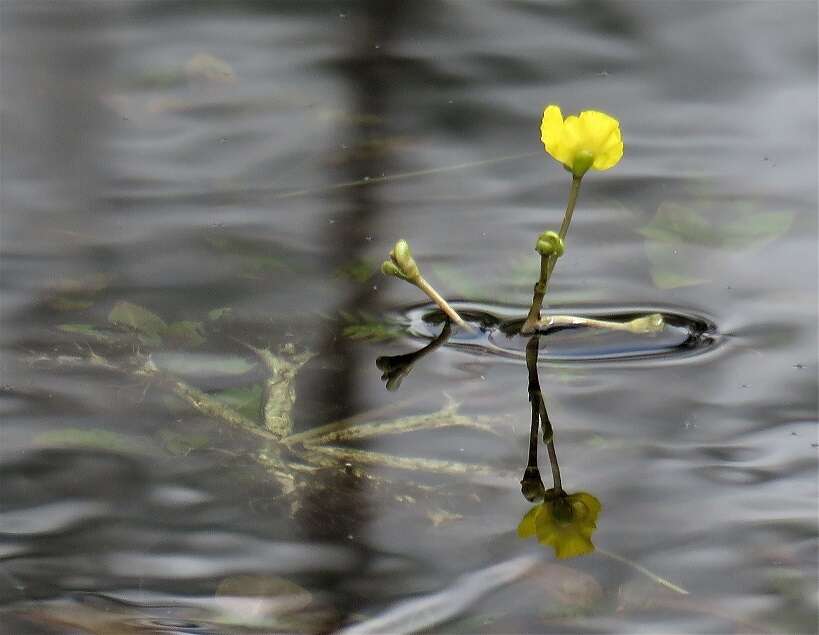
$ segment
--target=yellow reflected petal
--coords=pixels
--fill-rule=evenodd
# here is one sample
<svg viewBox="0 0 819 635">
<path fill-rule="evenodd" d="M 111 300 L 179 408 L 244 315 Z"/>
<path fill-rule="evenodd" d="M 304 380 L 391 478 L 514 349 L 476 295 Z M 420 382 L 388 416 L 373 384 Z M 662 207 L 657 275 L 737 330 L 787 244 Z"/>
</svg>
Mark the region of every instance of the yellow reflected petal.
<svg viewBox="0 0 819 635">
<path fill-rule="evenodd" d="M 596 521 L 602 507 L 598 499 L 585 491 L 569 495 L 563 494 L 556 498 L 549 499 L 531 509 L 520 522 L 517 532 L 519 537 L 524 538 L 536 536 L 539 543 L 553 548 L 557 558 L 562 559 L 575 557 L 593 552 L 594 548 L 591 538 L 597 526 Z"/>
<path fill-rule="evenodd" d="M 571 500 L 573 509 L 578 512 L 576 503 L 580 503 L 587 509 L 593 523 L 595 522 L 597 516 L 601 510 L 602 506 L 598 499 L 590 494 L 585 492 L 579 492 L 571 495 L 569 498 Z"/>
<path fill-rule="evenodd" d="M 532 508 L 522 519 L 517 529 L 517 535 L 521 538 L 526 538 L 534 536 L 536 533 L 536 517 L 541 508 L 540 504 Z"/>
<path fill-rule="evenodd" d="M 555 554 L 558 559 L 564 559 L 573 558 L 593 552 L 595 548 L 591 541 L 588 537 L 580 535 L 569 535 L 564 537 L 561 541 L 554 545 Z"/>
</svg>

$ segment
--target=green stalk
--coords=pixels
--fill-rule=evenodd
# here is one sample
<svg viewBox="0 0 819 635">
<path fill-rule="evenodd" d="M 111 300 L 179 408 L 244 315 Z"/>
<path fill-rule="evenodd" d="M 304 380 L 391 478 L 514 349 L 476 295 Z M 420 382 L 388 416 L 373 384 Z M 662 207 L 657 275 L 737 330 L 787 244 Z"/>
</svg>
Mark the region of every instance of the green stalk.
<svg viewBox="0 0 819 635">
<path fill-rule="evenodd" d="M 555 255 L 541 257 L 541 263 L 539 280 L 535 285 L 532 303 L 526 320 L 521 330 L 522 335 L 533 334 L 537 329 L 537 325 L 540 319 L 540 313 L 549 281 L 557 259 Z M 559 232 L 560 239 L 565 239 L 569 228 L 579 192 L 582 177 L 574 175 L 564 216 Z"/>
<path fill-rule="evenodd" d="M 419 274 L 416 279 L 410 281 L 420 289 L 458 326 L 471 331 L 471 328 L 445 299 Z"/>
</svg>

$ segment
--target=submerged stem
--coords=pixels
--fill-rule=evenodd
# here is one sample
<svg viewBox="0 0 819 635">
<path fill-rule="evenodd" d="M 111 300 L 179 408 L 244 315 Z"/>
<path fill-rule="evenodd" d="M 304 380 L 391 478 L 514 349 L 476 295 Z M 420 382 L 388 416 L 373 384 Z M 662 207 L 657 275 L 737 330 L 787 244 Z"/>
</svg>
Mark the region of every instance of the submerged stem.
<svg viewBox="0 0 819 635">
<path fill-rule="evenodd" d="M 535 285 L 532 303 L 526 320 L 521 329 L 521 334 L 526 335 L 536 331 L 543 302 L 550 278 L 558 256 L 554 255 L 541 256 L 541 264 L 539 280 Z M 566 237 L 577 201 L 582 177 L 574 175 L 566 208 L 559 232 L 561 240 Z"/>
<path fill-rule="evenodd" d="M 645 567 L 623 556 L 613 552 L 598 548 L 597 552 L 607 557 L 627 565 L 633 568 L 649 578 L 656 583 L 662 586 L 682 595 L 687 595 L 690 593 L 683 588 L 652 572 Z"/>
</svg>

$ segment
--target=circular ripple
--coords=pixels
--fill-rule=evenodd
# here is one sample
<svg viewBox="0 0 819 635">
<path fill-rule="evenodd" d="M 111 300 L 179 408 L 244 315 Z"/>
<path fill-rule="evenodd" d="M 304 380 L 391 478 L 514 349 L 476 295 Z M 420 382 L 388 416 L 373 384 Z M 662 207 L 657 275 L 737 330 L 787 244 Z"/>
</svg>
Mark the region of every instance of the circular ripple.
<svg viewBox="0 0 819 635">
<path fill-rule="evenodd" d="M 670 309 L 642 307 L 563 307 L 559 310 L 545 311 L 542 315 L 568 315 L 609 321 L 624 322 L 654 313 L 662 314 L 665 326 L 658 333 L 642 334 L 585 326 L 558 326 L 541 333 L 540 346 L 540 361 L 611 362 L 657 358 L 665 359 L 698 355 L 710 349 L 719 341 L 716 325 L 705 316 Z M 446 344 L 477 353 L 524 359 L 525 347 L 531 337 L 518 335 L 526 313 L 525 308 L 471 303 L 452 303 L 463 318 L 475 327 L 472 333 L 459 328 Z M 431 340 L 440 333 L 445 316 L 435 305 L 427 304 L 411 308 L 400 316 L 412 336 Z"/>
</svg>

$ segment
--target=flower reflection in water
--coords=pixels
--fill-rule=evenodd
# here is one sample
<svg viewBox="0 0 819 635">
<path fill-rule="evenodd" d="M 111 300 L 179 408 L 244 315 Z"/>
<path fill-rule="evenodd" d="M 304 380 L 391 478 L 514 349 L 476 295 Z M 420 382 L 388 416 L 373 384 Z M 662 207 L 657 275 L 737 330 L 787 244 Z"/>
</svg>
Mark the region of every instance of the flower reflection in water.
<svg viewBox="0 0 819 635">
<path fill-rule="evenodd" d="M 533 336 L 527 344 L 526 355 L 529 383 L 528 389 L 532 415 L 530 435 L 528 463 L 521 482 L 522 495 L 530 502 L 541 501 L 524 516 L 517 528 L 517 533 L 520 538 L 536 537 L 539 543 L 554 548 L 557 559 L 571 558 L 591 553 L 595 548 L 590 538 L 597 527 L 596 520 L 603 506 L 597 498 L 586 492 L 568 494 L 563 490 L 554 441 L 554 431 L 547 412 L 539 381 L 537 364 L 539 349 L 539 336 Z M 553 487 L 546 491 L 538 467 L 538 429 L 542 431 L 552 470 Z"/>
<path fill-rule="evenodd" d="M 546 495 L 545 500 L 531 509 L 522 519 L 517 529 L 517 533 L 520 538 L 536 537 L 539 543 L 554 548 L 557 559 L 567 559 L 591 553 L 595 548 L 591 540 L 591 536 L 597 527 L 596 520 L 602 506 L 597 498 L 586 492 L 571 494 L 561 492 L 556 494 L 551 489 Z"/>
</svg>

